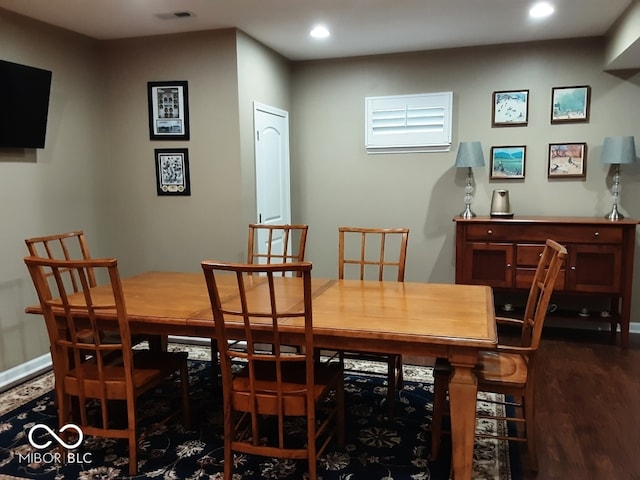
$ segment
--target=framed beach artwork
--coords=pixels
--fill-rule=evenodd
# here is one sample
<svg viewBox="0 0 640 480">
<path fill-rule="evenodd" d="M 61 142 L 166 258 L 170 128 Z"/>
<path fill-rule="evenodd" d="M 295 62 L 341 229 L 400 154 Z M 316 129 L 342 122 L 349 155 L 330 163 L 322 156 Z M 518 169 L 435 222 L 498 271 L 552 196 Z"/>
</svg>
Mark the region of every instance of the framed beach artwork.
<svg viewBox="0 0 640 480">
<path fill-rule="evenodd" d="M 190 136 L 189 128 L 188 83 L 184 81 L 166 81 L 161 82 L 148 82 L 148 94 L 150 140 L 189 140 Z"/>
<path fill-rule="evenodd" d="M 552 88 L 551 124 L 588 122 L 589 118 L 591 86 L 574 86 L 572 87 L 556 87 Z"/>
<path fill-rule="evenodd" d="M 172 148 L 170 149 L 155 149 L 155 165 L 157 185 L 157 195 L 187 196 L 190 195 L 190 181 L 189 166 L 188 149 L 184 148 Z"/>
<path fill-rule="evenodd" d="M 513 90 L 511 91 L 497 91 L 493 93 L 492 122 L 492 127 L 513 126 L 526 126 L 528 123 L 529 90 Z"/>
<path fill-rule="evenodd" d="M 525 170 L 526 146 L 495 146 L 491 148 L 491 160 L 490 179 L 521 179 L 525 178 Z"/>
<path fill-rule="evenodd" d="M 582 178 L 586 177 L 587 147 L 586 143 L 555 143 L 549 145 L 548 172 L 548 178 L 571 177 L 578 178 Z"/>
</svg>

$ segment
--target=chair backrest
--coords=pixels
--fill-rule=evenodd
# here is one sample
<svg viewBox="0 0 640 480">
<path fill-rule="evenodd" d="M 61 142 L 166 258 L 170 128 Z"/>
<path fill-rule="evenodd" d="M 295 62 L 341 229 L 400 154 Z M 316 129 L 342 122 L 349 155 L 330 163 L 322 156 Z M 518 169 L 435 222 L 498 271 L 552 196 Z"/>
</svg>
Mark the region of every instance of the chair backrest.
<svg viewBox="0 0 640 480">
<path fill-rule="evenodd" d="M 85 404 L 86 398 L 100 399 L 103 406 L 102 418 L 104 429 L 110 418 L 106 409 L 108 394 L 107 381 L 113 379 L 114 367 L 109 360 L 117 357 L 121 359 L 119 381 L 125 379 L 128 392 L 133 392 L 133 370 L 130 332 L 116 259 L 73 260 L 62 260 L 27 256 L 24 260 L 34 284 L 40 303 L 50 339 L 56 386 L 66 385 L 65 378 L 71 375 L 78 379 L 77 385 L 86 386 L 73 394 L 80 398 L 81 405 Z M 100 300 L 96 299 L 90 283 L 91 272 L 105 270 L 111 286 L 100 289 Z M 112 313 L 116 321 L 106 329 L 97 320 L 97 313 Z M 96 388 L 96 382 L 89 383 L 83 376 L 87 370 L 75 367 L 86 362 L 91 362 L 92 381 L 97 378 L 101 387 Z M 66 277 L 68 271 L 74 272 L 79 284 L 79 293 L 70 287 Z M 86 412 L 82 407 L 80 414 L 82 425 L 91 425 Z M 118 332 L 120 337 L 114 337 L 112 332 Z"/>
<path fill-rule="evenodd" d="M 404 281 L 407 248 L 409 229 L 405 228 L 373 228 L 339 227 L 339 246 L 338 279 L 345 279 L 345 265 L 356 265 L 359 269 L 359 279 L 364 280 L 366 275 L 367 267 L 377 268 L 377 279 L 381 281 L 385 279 L 384 272 L 385 267 L 397 268 L 396 280 L 400 282 Z"/>
<path fill-rule="evenodd" d="M 271 224 L 249 224 L 247 264 L 262 264 L 304 262 L 308 225 L 300 224 L 273 225 Z M 261 246 L 263 249 L 261 253 Z"/>
<path fill-rule="evenodd" d="M 539 260 L 529 293 L 522 324 L 521 345 L 536 350 L 539 345 L 548 306 L 558 276 L 567 253 L 566 248 L 553 240 L 547 239 L 542 253 Z"/>
<path fill-rule="evenodd" d="M 253 419 L 252 428 L 257 428 L 256 424 L 259 414 L 282 415 L 287 409 L 285 404 L 287 396 L 295 395 L 307 399 L 305 404 L 313 406 L 314 400 L 314 349 L 312 325 L 311 262 L 263 265 L 247 264 L 232 264 L 203 261 L 202 266 L 210 297 L 215 325 L 215 334 L 220 355 L 225 411 L 231 408 L 232 397 L 234 409 L 250 413 Z M 302 383 L 295 392 L 282 390 L 283 371 L 297 367 L 305 370 L 307 383 Z M 291 339 L 285 340 L 287 326 L 293 324 L 303 326 L 305 331 L 303 349 L 282 348 L 292 345 Z M 248 375 L 246 384 L 242 390 L 234 386 L 232 364 L 237 359 L 246 362 Z M 225 284 L 223 293 L 219 289 L 217 278 L 229 272 L 236 277 L 233 287 Z M 265 369 L 271 369 L 269 377 L 273 380 L 266 387 L 256 379 L 256 375 L 264 377 Z M 232 348 L 233 340 L 246 340 L 246 349 L 238 350 Z M 302 278 L 279 278 L 283 272 L 300 273 Z M 284 442 L 285 434 L 283 422 L 279 422 L 279 442 Z M 257 402 L 257 396 L 273 396 L 273 402 Z M 229 332 L 229 323 L 235 323 L 235 332 Z"/>
<path fill-rule="evenodd" d="M 30 256 L 53 259 L 76 260 L 80 259 L 87 260 L 91 259 L 91 256 L 84 232 L 81 230 L 46 236 L 29 238 L 25 240 Z M 80 290 L 79 278 L 73 274 L 72 269 L 65 272 L 75 292 Z M 92 268 L 87 272 L 90 286 L 96 286 L 96 277 Z M 51 275 L 50 270 L 47 275 Z"/>
</svg>

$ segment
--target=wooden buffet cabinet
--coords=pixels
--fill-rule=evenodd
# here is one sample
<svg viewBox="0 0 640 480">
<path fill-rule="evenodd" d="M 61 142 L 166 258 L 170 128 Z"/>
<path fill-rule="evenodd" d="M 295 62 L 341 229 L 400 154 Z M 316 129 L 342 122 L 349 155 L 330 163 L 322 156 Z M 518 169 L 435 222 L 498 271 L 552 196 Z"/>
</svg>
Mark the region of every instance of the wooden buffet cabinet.
<svg viewBox="0 0 640 480">
<path fill-rule="evenodd" d="M 621 331 L 621 344 L 626 347 L 629 339 L 633 270 L 637 220 L 623 219 L 616 221 L 587 217 L 520 217 L 508 218 L 477 217 L 469 219 L 456 217 L 456 254 L 455 279 L 456 283 L 491 285 L 497 293 L 526 293 L 530 287 L 534 272 L 545 241 L 549 237 L 567 247 L 568 255 L 556 284 L 554 296 L 578 297 L 582 296 L 599 297 L 609 300 L 608 316 L 601 317 L 598 312 L 599 319 L 610 323 L 612 332 L 616 332 L 619 323 Z"/>
</svg>

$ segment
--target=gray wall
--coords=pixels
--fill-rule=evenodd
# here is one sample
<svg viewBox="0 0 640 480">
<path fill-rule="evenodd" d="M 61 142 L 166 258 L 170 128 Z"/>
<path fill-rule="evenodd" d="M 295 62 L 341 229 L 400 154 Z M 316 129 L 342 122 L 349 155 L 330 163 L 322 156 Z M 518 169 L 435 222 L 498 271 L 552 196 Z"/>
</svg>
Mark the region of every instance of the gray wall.
<svg viewBox="0 0 640 480">
<path fill-rule="evenodd" d="M 640 77 L 636 72 L 610 73 L 602 71 L 603 43 L 597 39 L 448 50 L 328 61 L 301 62 L 293 64 L 292 158 L 296 168 L 294 183 L 299 206 L 296 221 L 309 223 L 311 227 L 307 252 L 317 275 L 336 275 L 337 227 L 341 225 L 410 227 L 407 280 L 441 282 L 451 282 L 454 278 L 454 216 L 462 211 L 466 170 L 453 168 L 458 141 L 481 140 L 487 167 L 474 169 L 476 188 L 473 210 L 480 215 L 488 215 L 492 191 L 501 187 L 509 190 L 512 209 L 517 215 L 553 215 L 602 216 L 610 209 L 608 168 L 599 163 L 603 137 L 610 135 L 637 135 L 640 116 L 638 106 Z M 453 150 L 447 153 L 367 155 L 364 148 L 364 98 L 370 96 L 433 92 L 454 91 Z M 591 114 L 589 123 L 550 125 L 551 87 L 589 84 L 592 88 Z M 547 179 L 548 143 L 586 142 L 588 146 L 587 179 Z M 530 89 L 529 126 L 491 128 L 492 96 L 493 91 Z M 525 180 L 498 181 L 489 179 L 490 146 L 527 145 Z M 640 216 L 639 170 L 637 166 L 623 168 L 623 188 L 621 202 L 624 213 L 636 218 Z M 640 294 L 633 309 L 635 319 L 640 313 Z M 640 282 L 636 281 L 635 292 L 640 290 Z"/>
<path fill-rule="evenodd" d="M 253 100 L 289 111 L 289 64 L 282 57 L 234 29 L 101 43 L 0 10 L 0 58 L 53 70 L 53 82 L 46 148 L 38 151 L 0 151 L 0 187 L 4 208 L 0 210 L 2 225 L 0 251 L 0 372 L 48 352 L 48 340 L 41 318 L 24 314 L 24 307 L 37 301 L 22 260 L 26 253 L 24 238 L 77 229 L 85 229 L 94 256 L 117 256 L 122 276 L 153 269 L 199 271 L 201 259 L 214 258 L 242 261 L 246 256 L 247 223 L 255 218 L 253 155 Z M 185 80 L 189 81 L 190 141 L 150 141 L 148 126 L 147 81 Z M 189 148 L 192 196 L 183 197 L 158 197 L 155 190 L 154 148 Z"/>
<path fill-rule="evenodd" d="M 0 58 L 49 69 L 54 72 L 47 144 L 43 151 L 0 151 L 0 242 L 0 371 L 46 353 L 48 342 L 41 318 L 24 315 L 24 307 L 36 300 L 22 261 L 25 237 L 82 228 L 88 233 L 94 256 L 117 256 L 124 276 L 150 269 L 198 271 L 202 258 L 244 259 L 247 223 L 255 216 L 252 109 L 254 100 L 290 111 L 293 221 L 310 224 L 308 252 L 316 275 L 335 276 L 338 224 L 406 226 L 411 227 L 407 280 L 452 282 L 453 278 L 453 216 L 463 209 L 464 174 L 452 168 L 456 153 L 377 155 L 364 154 L 364 96 L 453 90 L 454 94 L 454 140 L 482 140 L 487 161 L 490 145 L 527 145 L 526 180 L 511 182 L 489 182 L 488 167 L 474 171 L 477 184 L 474 211 L 487 214 L 492 189 L 508 187 L 515 214 L 603 215 L 609 206 L 607 169 L 598 163 L 603 136 L 638 133 L 638 75 L 603 73 L 603 46 L 599 40 L 590 40 L 454 50 L 325 61 L 290 63 L 241 32 L 230 30 L 104 42 L 99 42 L 19 17 L 0 9 Z M 161 80 L 189 80 L 191 141 L 149 141 L 146 82 Z M 189 147 L 192 196 L 176 198 L 156 196 L 153 150 L 166 147 Z M 578 125 L 549 125 L 550 92 L 554 85 L 592 85 L 591 122 Z M 587 180 L 549 181 L 546 177 L 546 150 L 549 142 L 588 142 Z M 491 129 L 490 124 L 492 91 L 529 88 L 531 101 L 529 127 Z M 622 201 L 623 212 L 639 218 L 638 167 L 624 169 Z M 634 303 L 633 316 L 640 315 L 640 304 Z M 640 288 L 636 272 L 635 292 Z"/>
<path fill-rule="evenodd" d="M 266 47 L 240 31 L 237 37 L 238 61 L 239 99 L 238 103 L 240 126 L 240 141 L 243 190 L 243 209 L 242 213 L 243 225 L 242 235 L 246 235 L 247 225 L 258 221 L 256 216 L 255 173 L 254 146 L 255 130 L 253 120 L 254 101 L 287 111 L 291 111 L 290 94 L 290 63 Z M 246 259 L 246 253 L 243 252 L 242 260 Z M 244 247 L 243 242 L 238 243 Z"/>
<path fill-rule="evenodd" d="M 25 238 L 42 234 L 83 228 L 92 240 L 97 254 L 101 250 L 97 214 L 100 202 L 98 192 L 99 178 L 96 174 L 99 165 L 108 157 L 103 154 L 107 147 L 104 116 L 105 86 L 98 44 L 79 35 L 66 33 L 0 10 L 0 59 L 53 70 L 46 148 L 38 150 L 0 150 L 0 371 L 48 351 L 48 338 L 41 318 L 24 315 L 24 307 L 36 299 L 22 259 L 26 255 Z"/>
</svg>

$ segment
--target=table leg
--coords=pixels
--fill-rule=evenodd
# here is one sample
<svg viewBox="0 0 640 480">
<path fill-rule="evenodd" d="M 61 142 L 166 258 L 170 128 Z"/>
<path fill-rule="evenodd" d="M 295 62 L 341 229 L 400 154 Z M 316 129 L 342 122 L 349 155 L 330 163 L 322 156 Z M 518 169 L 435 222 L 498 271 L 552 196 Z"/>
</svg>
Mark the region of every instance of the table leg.
<svg viewBox="0 0 640 480">
<path fill-rule="evenodd" d="M 473 355 L 452 355 L 449 360 L 454 369 L 449 385 L 453 466 L 454 479 L 459 480 L 470 480 L 472 476 L 473 449 L 475 429 L 476 411 L 477 380 L 472 370 L 476 362 L 476 355 L 474 351 Z"/>
</svg>

